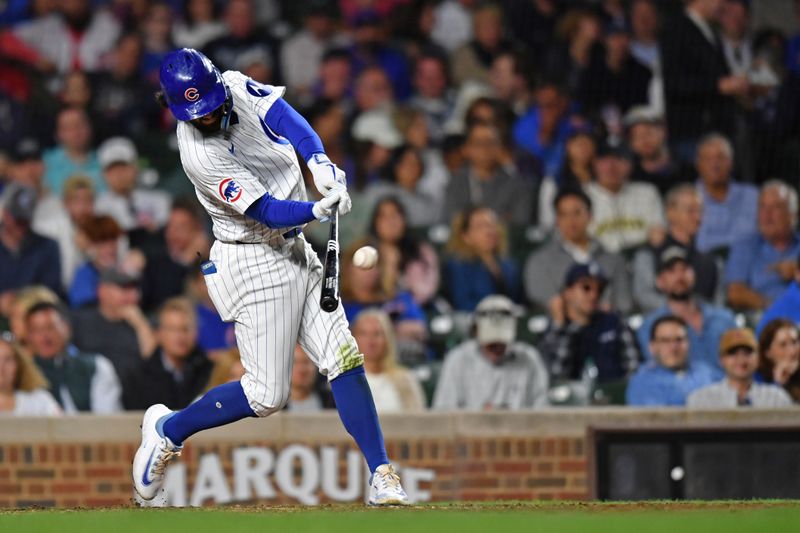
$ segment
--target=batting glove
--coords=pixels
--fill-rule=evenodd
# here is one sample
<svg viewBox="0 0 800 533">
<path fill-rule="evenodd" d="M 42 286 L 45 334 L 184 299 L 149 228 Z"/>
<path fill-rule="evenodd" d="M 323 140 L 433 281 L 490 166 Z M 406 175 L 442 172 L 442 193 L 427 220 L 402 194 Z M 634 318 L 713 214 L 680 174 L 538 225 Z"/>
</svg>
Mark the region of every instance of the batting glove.
<svg viewBox="0 0 800 533">
<path fill-rule="evenodd" d="M 331 162 L 325 154 L 317 153 L 312 156 L 307 162 L 308 167 L 312 174 L 316 188 L 323 196 L 327 196 L 331 190 L 338 186 L 346 188 L 346 176 L 344 172 Z"/>
<path fill-rule="evenodd" d="M 338 215 L 346 215 L 352 209 L 352 202 L 346 190 L 341 186 L 334 189 L 322 199 L 314 204 L 312 208 L 312 212 L 316 219 L 323 221 L 327 219 L 333 214 L 334 208 L 338 205 Z"/>
</svg>

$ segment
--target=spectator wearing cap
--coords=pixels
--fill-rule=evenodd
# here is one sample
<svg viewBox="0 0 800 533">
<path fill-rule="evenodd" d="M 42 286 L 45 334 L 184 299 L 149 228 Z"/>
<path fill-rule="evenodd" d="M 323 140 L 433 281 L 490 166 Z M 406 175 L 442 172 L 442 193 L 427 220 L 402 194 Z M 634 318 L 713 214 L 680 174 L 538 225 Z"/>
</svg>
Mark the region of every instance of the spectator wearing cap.
<svg viewBox="0 0 800 533">
<path fill-rule="evenodd" d="M 43 159 L 45 166 L 45 175 L 44 179 L 51 192 L 59 196 L 63 194 L 63 187 L 66 180 L 73 175 L 84 175 L 92 179 L 95 189 L 99 191 L 105 190 L 105 185 L 102 180 L 100 166 L 96 152 L 91 149 L 92 129 L 87 114 L 83 109 L 75 108 L 65 108 L 59 112 L 56 118 L 56 134 L 57 146 L 44 151 Z"/>
<path fill-rule="evenodd" d="M 695 177 L 694 172 L 691 166 L 674 159 L 669 149 L 667 141 L 667 134 L 663 115 L 649 107 L 641 106 L 635 106 L 625 115 L 624 124 L 627 129 L 627 139 L 634 157 L 633 169 L 631 175 L 631 181 L 650 183 L 656 187 L 662 196 L 680 183 L 693 181 Z"/>
<path fill-rule="evenodd" d="M 475 0 L 444 0 L 437 5 L 434 12 L 434 25 L 431 38 L 450 53 L 471 40 L 473 35 L 473 26 L 471 10 L 475 4 Z"/>
<path fill-rule="evenodd" d="M 43 302 L 35 305 L 28 310 L 25 319 L 26 338 L 28 347 L 34 356 L 34 361 L 49 383 L 49 390 L 65 413 L 90 412 L 97 414 L 109 414 L 122 410 L 121 399 L 122 388 L 115 368 L 107 358 L 95 352 L 88 352 L 80 350 L 71 343 L 72 328 L 65 310 L 57 303 Z"/>
<path fill-rule="evenodd" d="M 736 108 L 734 98 L 746 96 L 751 87 L 747 78 L 741 75 L 732 75 L 726 63 L 719 39 L 712 26 L 718 15 L 721 0 L 688 0 L 685 11 L 668 24 L 669 31 L 662 32 L 660 42 L 667 120 L 669 126 L 670 142 L 676 147 L 676 156 L 685 161 L 691 160 L 697 139 L 711 131 L 731 132 L 733 125 L 732 121 Z"/>
<path fill-rule="evenodd" d="M 132 232 L 138 230 L 153 232 L 163 227 L 169 216 L 171 199 L 167 193 L 137 186 L 137 180 L 139 172 L 138 153 L 133 142 L 125 137 L 115 137 L 105 141 L 98 149 L 98 157 L 108 189 L 99 195 L 95 204 L 95 210 L 98 215 L 107 215 L 113 217 L 125 232 Z"/>
<path fill-rule="evenodd" d="M 588 231 L 592 217 L 592 204 L 588 196 L 582 190 L 566 189 L 557 195 L 554 201 L 556 216 L 556 229 L 549 241 L 530 255 L 526 261 L 523 273 L 523 285 L 529 301 L 542 308 L 549 307 L 551 298 L 558 295 L 564 274 L 573 263 L 596 263 L 609 278 L 608 292 L 598 295 L 604 303 L 619 312 L 626 313 L 632 309 L 632 298 L 627 267 L 624 259 L 617 254 L 607 252 L 600 243 L 592 238 Z"/>
<path fill-rule="evenodd" d="M 237 59 L 242 55 L 255 50 L 259 50 L 273 57 L 274 65 L 273 44 L 268 34 L 259 30 L 256 25 L 254 5 L 252 0 L 231 0 L 226 5 L 223 16 L 226 25 L 227 33 L 207 44 L 203 51 L 221 71 L 235 69 Z"/>
<path fill-rule="evenodd" d="M 690 263 L 695 273 L 695 293 L 704 300 L 710 302 L 719 302 L 723 300 L 719 273 L 715 258 L 696 249 L 695 238 L 701 222 L 703 209 L 702 196 L 695 186 L 687 183 L 671 188 L 666 197 L 666 208 L 667 230 L 663 241 L 657 246 L 649 246 L 638 249 L 633 260 L 633 294 L 639 308 L 644 312 L 650 312 L 665 304 L 666 299 L 656 286 L 656 262 L 660 254 L 669 247 L 677 246 L 685 249 Z"/>
<path fill-rule="evenodd" d="M 797 273 L 797 257 L 800 252 L 800 235 L 796 230 L 798 219 L 798 200 L 797 191 L 780 180 L 771 180 L 764 183 L 761 189 L 758 201 L 758 233 L 734 242 L 731 248 L 725 270 L 725 277 L 729 305 L 735 309 L 750 310 L 763 310 L 784 292 Z"/>
<path fill-rule="evenodd" d="M 13 183 L 4 188 L 0 204 L 0 279 L 0 314 L 6 315 L 6 299 L 16 290 L 26 286 L 35 284 L 44 285 L 57 293 L 62 293 L 60 257 L 57 243 L 34 232 L 31 227 L 36 201 L 36 192 L 32 188 Z"/>
<path fill-rule="evenodd" d="M 443 276 L 446 294 L 456 310 L 472 312 L 481 299 L 492 294 L 503 294 L 515 300 L 520 298 L 519 275 L 518 268 L 514 261 L 506 256 L 507 245 L 502 226 L 493 210 L 485 207 L 477 207 L 468 209 L 454 217 L 451 227 L 451 233 L 447 248 L 448 256 L 446 260 Z"/>
<path fill-rule="evenodd" d="M 608 281 L 597 263 L 574 263 L 567 270 L 559 294 L 550 301 L 549 312 L 549 325 L 540 345 L 540 349 L 549 369 L 551 379 L 555 382 L 580 381 L 588 372 L 600 383 L 624 379 L 635 371 L 639 364 L 640 357 L 634 335 L 617 313 L 602 310 L 600 305 L 602 293 Z"/>
<path fill-rule="evenodd" d="M 532 194 L 530 184 L 515 174 L 511 174 L 501 164 L 501 138 L 498 129 L 493 125 L 477 122 L 469 127 L 463 149 L 466 164 L 461 170 L 452 176 L 446 191 L 443 212 L 443 222 L 450 222 L 457 213 L 470 207 L 484 205 L 495 211 L 505 223 L 522 226 L 528 224 L 531 216 Z"/>
<path fill-rule="evenodd" d="M 162 403 L 171 409 L 181 409 L 187 406 L 200 394 L 204 391 L 210 376 L 213 365 L 203 350 L 198 347 L 197 317 L 191 302 L 183 298 L 173 298 L 165 301 L 158 314 L 158 326 L 155 332 L 158 344 L 154 352 L 146 359 L 139 360 L 132 370 L 122 375 L 123 391 L 123 404 L 127 410 L 144 410 L 153 404 Z"/>
<path fill-rule="evenodd" d="M 607 24 L 602 48 L 593 53 L 588 66 L 581 74 L 577 99 L 584 105 L 584 112 L 596 116 L 605 115 L 611 107 L 619 114 L 624 114 L 633 106 L 648 103 L 648 91 L 652 75 L 649 69 L 632 56 L 630 50 L 630 31 L 623 18 L 622 20 L 613 19 Z"/>
<path fill-rule="evenodd" d="M 717 353 L 719 345 L 719 340 L 724 332 L 735 327 L 734 317 L 730 310 L 700 301 L 695 294 L 696 277 L 694 269 L 689 261 L 689 253 L 686 248 L 679 245 L 673 245 L 662 250 L 656 259 L 656 287 L 666 296 L 666 303 L 645 317 L 637 333 L 640 348 L 646 361 L 652 361 L 653 355 L 650 350 L 652 344 L 647 336 L 651 334 L 652 325 L 662 316 L 676 316 L 685 322 L 688 338 L 689 355 L 692 362 L 702 362 L 710 366 L 716 366 L 718 362 Z"/>
<path fill-rule="evenodd" d="M 587 186 L 587 193 L 592 202 L 593 214 L 590 232 L 608 251 L 615 252 L 635 248 L 653 240 L 655 234 L 663 231 L 663 208 L 661 199 L 656 188 L 648 183 L 630 183 L 629 178 L 631 170 L 630 154 L 621 147 L 604 144 L 599 150 L 593 165 L 596 180 Z"/>
<path fill-rule="evenodd" d="M 788 319 L 800 325 L 800 255 L 797 260 L 795 276 L 786 288 L 772 303 L 763 313 L 756 329 L 756 333 L 760 335 L 766 324 L 775 319 Z"/>
<path fill-rule="evenodd" d="M 652 359 L 644 365 L 630 378 L 626 392 L 626 404 L 633 406 L 686 406 L 687 397 L 693 392 L 720 379 L 722 373 L 716 368 L 691 358 L 689 353 L 690 339 L 688 331 L 689 327 L 684 320 L 673 315 L 664 315 L 648 325 L 648 344 Z"/>
<path fill-rule="evenodd" d="M 433 408 L 440 410 L 450 409 L 485 410 L 503 409 L 514 410 L 546 406 L 549 380 L 547 370 L 537 350 L 532 346 L 516 340 L 516 307 L 508 298 L 498 295 L 490 295 L 480 301 L 473 316 L 474 325 L 472 338 L 455 347 L 446 354 L 433 399 Z"/>
<path fill-rule="evenodd" d="M 308 0 L 306 4 L 303 16 L 302 28 L 283 42 L 280 50 L 283 80 L 290 94 L 296 98 L 302 99 L 309 96 L 312 89 L 317 81 L 322 58 L 326 50 L 336 47 L 342 47 L 348 45 L 346 36 L 337 31 L 337 22 L 339 17 L 338 8 L 334 0 Z"/>
<path fill-rule="evenodd" d="M 411 77 L 406 59 L 402 52 L 396 49 L 387 43 L 388 34 L 386 20 L 377 12 L 368 8 L 360 10 L 350 18 L 353 43 L 350 49 L 353 70 L 357 75 L 363 70 L 372 66 L 376 66 L 384 71 L 391 84 L 394 94 L 398 100 L 403 101 L 411 95 Z"/>
<path fill-rule="evenodd" d="M 787 392 L 777 385 L 756 382 L 754 378 L 758 365 L 758 344 L 752 331 L 748 328 L 737 328 L 725 332 L 720 340 L 719 353 L 720 363 L 725 373 L 725 378 L 718 382 L 699 389 L 690 394 L 687 401 L 688 407 L 713 409 L 743 407 L 768 408 L 788 407 L 793 403 Z"/>
<path fill-rule="evenodd" d="M 574 128 L 569 112 L 570 100 L 565 88 L 554 82 L 543 82 L 534 89 L 533 104 L 527 112 L 517 120 L 513 128 L 513 138 L 517 145 L 537 158 L 542 166 L 544 176 L 559 176 L 565 155 L 566 142 L 568 137 Z"/>
<path fill-rule="evenodd" d="M 734 243 L 756 232 L 758 197 L 758 191 L 753 185 L 734 182 L 732 174 L 734 157 L 733 146 L 727 138 L 717 133 L 710 133 L 698 142 L 695 163 L 699 181 L 698 186 L 703 195 L 704 214 L 697 237 L 697 246 L 700 251 L 706 252 L 718 249 L 728 249 Z"/>
<path fill-rule="evenodd" d="M 119 375 L 124 375 L 138 364 L 140 359 L 150 356 L 156 348 L 157 339 L 149 323 L 139 306 L 140 295 L 139 280 L 137 276 L 112 267 L 101 271 L 97 290 L 98 300 L 97 306 L 87 307 L 73 311 L 71 315 L 74 335 L 74 343 L 79 349 L 105 355 L 113 364 Z"/>
</svg>

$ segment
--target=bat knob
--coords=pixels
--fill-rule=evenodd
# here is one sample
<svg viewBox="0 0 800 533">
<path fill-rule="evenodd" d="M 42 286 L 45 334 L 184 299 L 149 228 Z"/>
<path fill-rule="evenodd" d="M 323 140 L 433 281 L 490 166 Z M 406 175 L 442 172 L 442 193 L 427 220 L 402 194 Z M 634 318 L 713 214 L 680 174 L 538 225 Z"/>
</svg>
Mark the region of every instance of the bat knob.
<svg viewBox="0 0 800 533">
<path fill-rule="evenodd" d="M 321 307 L 324 311 L 329 313 L 334 311 L 338 306 L 339 301 L 335 297 L 329 296 L 324 296 L 321 301 Z"/>
</svg>

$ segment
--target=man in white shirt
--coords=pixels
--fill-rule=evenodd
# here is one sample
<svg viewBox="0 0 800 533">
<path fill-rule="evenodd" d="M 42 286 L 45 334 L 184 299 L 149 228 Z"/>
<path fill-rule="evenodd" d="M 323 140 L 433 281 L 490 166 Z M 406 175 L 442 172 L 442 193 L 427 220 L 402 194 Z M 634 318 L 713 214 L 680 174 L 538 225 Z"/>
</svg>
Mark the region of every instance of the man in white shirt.
<svg viewBox="0 0 800 533">
<path fill-rule="evenodd" d="M 474 319 L 475 338 L 468 340 L 451 350 L 446 356 L 433 401 L 433 408 L 438 410 L 459 409 L 477 410 L 496 409 L 518 410 L 528 408 L 546 406 L 549 381 L 547 370 L 537 350 L 526 343 L 516 342 L 516 324 L 515 307 L 511 300 L 502 295 L 490 295 L 483 299 L 476 308 Z"/>
<path fill-rule="evenodd" d="M 599 148 L 593 166 L 596 180 L 588 184 L 586 191 L 592 201 L 593 215 L 590 231 L 599 242 L 610 252 L 617 252 L 643 245 L 652 239 L 656 232 L 663 232 L 664 222 L 662 202 L 657 189 L 650 183 L 630 183 L 628 179 L 632 168 L 629 153 L 619 146 L 604 145 Z"/>
<path fill-rule="evenodd" d="M 171 203 L 169 196 L 166 192 L 137 187 L 137 178 L 139 173 L 138 154 L 135 146 L 131 140 L 124 137 L 114 137 L 104 142 L 98 149 L 98 158 L 108 189 L 97 198 L 95 206 L 96 214 L 112 216 L 125 231 L 140 229 L 154 231 L 164 226 L 168 217 Z"/>
<path fill-rule="evenodd" d="M 757 340 L 750 328 L 737 328 L 727 331 L 720 340 L 719 358 L 726 375 L 723 380 L 695 391 L 688 397 L 687 406 L 697 408 L 728 408 L 741 407 L 774 408 L 792 406 L 792 400 L 785 390 L 778 386 L 771 384 L 758 383 L 753 380 L 758 366 Z"/>
</svg>

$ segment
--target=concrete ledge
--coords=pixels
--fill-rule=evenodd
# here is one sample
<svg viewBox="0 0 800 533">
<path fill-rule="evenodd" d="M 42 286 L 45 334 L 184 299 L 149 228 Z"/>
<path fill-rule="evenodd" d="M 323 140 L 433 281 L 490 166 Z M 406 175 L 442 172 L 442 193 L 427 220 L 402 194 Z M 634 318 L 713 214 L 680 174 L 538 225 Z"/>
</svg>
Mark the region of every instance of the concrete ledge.
<svg viewBox="0 0 800 533">
<path fill-rule="evenodd" d="M 679 408 L 641 409 L 611 407 L 607 408 L 553 408 L 521 412 L 429 412 L 411 415 L 386 415 L 381 417 L 386 438 L 419 438 L 442 439 L 462 437 L 537 436 L 584 436 L 589 426 L 652 428 L 673 426 L 704 428 L 724 427 L 755 428 L 769 426 L 800 427 L 800 409 L 792 408 L 769 410 L 688 410 Z M 80 415 L 56 418 L 3 418 L 0 424 L 0 443 L 123 442 L 138 442 L 141 413 L 127 413 L 113 416 Z M 297 414 L 281 413 L 265 419 L 247 419 L 231 425 L 202 432 L 193 438 L 192 442 L 267 441 L 336 441 L 349 439 L 335 411 L 316 414 Z"/>
</svg>

